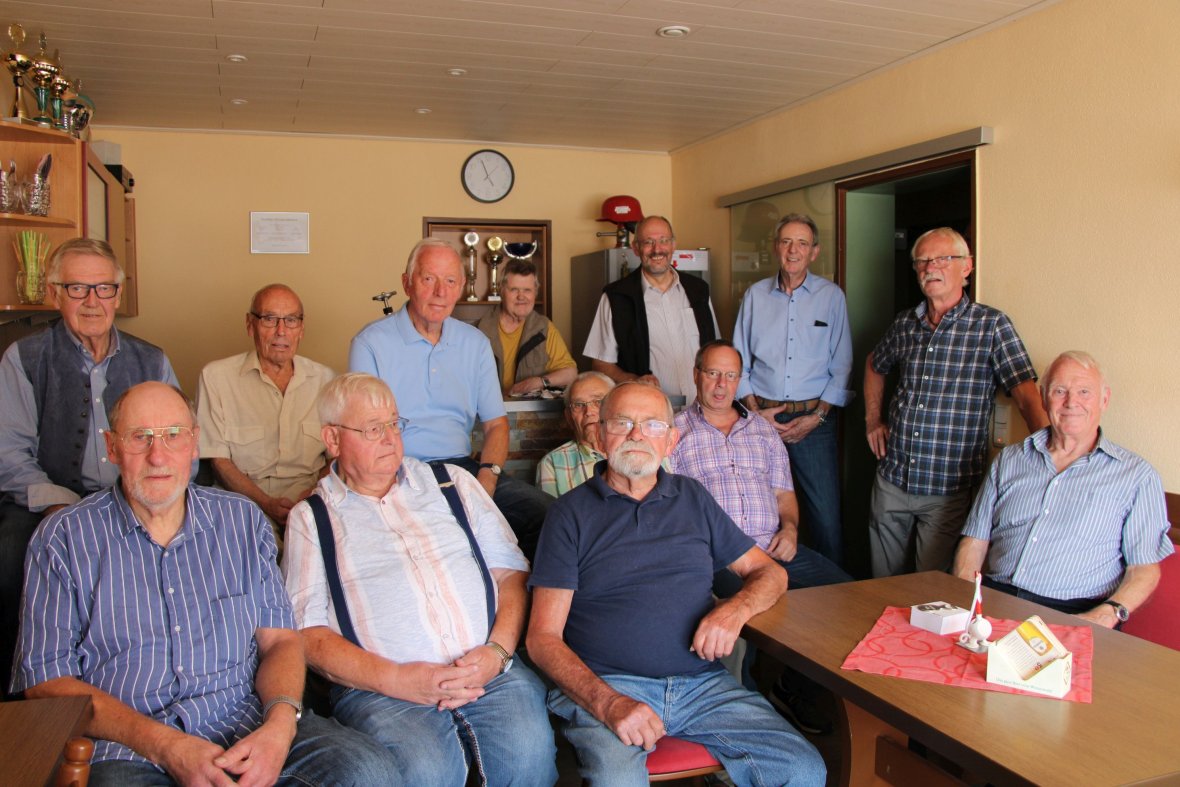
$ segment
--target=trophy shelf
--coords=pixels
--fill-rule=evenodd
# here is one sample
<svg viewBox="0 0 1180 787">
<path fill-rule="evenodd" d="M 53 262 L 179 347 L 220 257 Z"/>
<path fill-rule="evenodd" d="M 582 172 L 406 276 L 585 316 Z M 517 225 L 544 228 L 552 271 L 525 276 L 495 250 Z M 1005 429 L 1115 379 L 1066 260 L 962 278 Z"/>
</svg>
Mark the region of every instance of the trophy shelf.
<svg viewBox="0 0 1180 787">
<path fill-rule="evenodd" d="M 490 253 L 486 244 L 489 238 L 500 237 L 504 243 L 537 243 L 537 250 L 530 259 L 537 268 L 538 292 L 535 309 L 551 320 L 551 267 L 552 263 L 551 244 L 552 230 L 550 220 L 478 219 L 424 217 L 423 222 L 423 237 L 440 238 L 450 243 L 460 255 L 461 262 L 467 260 L 467 247 L 463 238 L 469 231 L 478 234 L 475 292 L 481 297 L 476 302 L 460 299 L 454 310 L 454 318 L 473 323 L 477 322 L 495 302 L 486 299 L 490 284 L 490 268 L 487 261 Z M 511 258 L 502 251 L 503 259 L 499 266 L 500 280 L 503 287 L 503 269 Z"/>
</svg>

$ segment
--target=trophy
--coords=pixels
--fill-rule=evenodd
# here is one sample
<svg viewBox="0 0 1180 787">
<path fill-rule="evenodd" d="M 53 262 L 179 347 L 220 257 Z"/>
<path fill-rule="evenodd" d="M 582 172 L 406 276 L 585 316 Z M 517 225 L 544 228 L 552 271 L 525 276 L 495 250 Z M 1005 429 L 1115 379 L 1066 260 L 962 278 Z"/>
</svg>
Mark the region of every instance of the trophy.
<svg viewBox="0 0 1180 787">
<path fill-rule="evenodd" d="M 73 86 L 72 95 L 66 98 L 66 113 L 69 117 L 68 126 L 71 134 L 76 138 L 82 139 L 93 114 L 93 105 L 89 98 L 81 94 L 82 79 L 77 79 Z"/>
<path fill-rule="evenodd" d="M 8 35 L 14 46 L 12 51 L 8 52 L 4 57 L 5 63 L 12 77 L 14 88 L 14 95 L 13 104 L 8 116 L 19 119 L 27 118 L 24 109 L 25 102 L 24 93 L 24 76 L 32 64 L 30 57 L 18 51 L 26 39 L 26 34 L 22 26 L 18 23 L 14 23 L 8 26 Z"/>
<path fill-rule="evenodd" d="M 39 39 L 40 49 L 37 55 L 32 58 L 28 72 L 34 84 L 34 92 L 37 104 L 37 114 L 33 119 L 36 123 L 48 126 L 53 123 L 49 105 L 50 89 L 55 77 L 61 72 L 56 57 L 51 58 L 47 55 L 45 34 L 42 32 Z"/>
<path fill-rule="evenodd" d="M 476 271 L 477 257 L 476 245 L 480 242 L 477 232 L 469 231 L 462 237 L 466 247 L 466 260 L 464 264 L 464 271 L 466 279 L 466 283 L 464 301 L 469 302 L 477 302 L 479 298 L 476 291 L 477 269 Z"/>
<path fill-rule="evenodd" d="M 488 262 L 490 269 L 490 286 L 486 300 L 490 302 L 498 302 L 502 300 L 500 293 L 499 273 L 498 268 L 504 256 L 500 253 L 504 245 L 502 238 L 496 236 L 489 239 L 486 244 L 489 251 Z"/>
<path fill-rule="evenodd" d="M 68 78 L 59 72 L 53 79 L 50 85 L 51 98 L 50 103 L 53 128 L 69 133 L 69 116 L 66 111 L 65 103 L 68 96 L 72 94 L 72 87 Z"/>
<path fill-rule="evenodd" d="M 538 246 L 536 241 L 530 242 L 515 242 L 504 244 L 504 250 L 508 257 L 514 260 L 519 260 L 523 261 L 528 260 L 536 253 Z"/>
</svg>

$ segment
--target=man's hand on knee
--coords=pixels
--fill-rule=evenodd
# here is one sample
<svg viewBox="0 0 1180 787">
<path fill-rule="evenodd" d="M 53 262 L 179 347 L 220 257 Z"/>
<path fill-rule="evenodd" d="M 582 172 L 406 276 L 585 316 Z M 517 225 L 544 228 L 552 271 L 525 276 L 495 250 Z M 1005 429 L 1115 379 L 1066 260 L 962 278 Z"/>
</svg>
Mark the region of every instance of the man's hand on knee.
<svg viewBox="0 0 1180 787">
<path fill-rule="evenodd" d="M 398 665 L 397 691 L 392 696 L 414 703 L 452 709 L 482 696 L 485 691 L 481 688 L 469 688 L 467 685 L 479 667 L 472 665 L 460 667 L 423 662 L 413 662 Z"/>
<path fill-rule="evenodd" d="M 220 787 L 233 787 L 235 781 L 221 768 L 215 765 L 213 761 L 225 753 L 221 747 L 209 741 L 182 733 L 167 746 L 158 764 L 180 784 Z"/>
<path fill-rule="evenodd" d="M 603 721 L 619 738 L 624 744 L 641 746 L 649 752 L 655 747 L 656 743 L 665 733 L 665 728 L 659 716 L 646 704 L 624 695 L 618 695 L 608 706 Z"/>
</svg>

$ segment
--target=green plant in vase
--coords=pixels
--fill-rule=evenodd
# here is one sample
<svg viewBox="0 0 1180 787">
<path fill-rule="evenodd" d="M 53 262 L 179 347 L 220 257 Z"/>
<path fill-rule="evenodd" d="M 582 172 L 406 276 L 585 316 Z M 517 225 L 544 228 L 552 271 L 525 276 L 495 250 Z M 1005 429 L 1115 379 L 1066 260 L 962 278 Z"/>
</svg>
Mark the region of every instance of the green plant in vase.
<svg viewBox="0 0 1180 787">
<path fill-rule="evenodd" d="M 16 234 L 13 244 L 20 269 L 17 274 L 16 285 L 18 298 L 21 304 L 36 305 L 43 303 L 46 290 L 46 276 L 45 262 L 50 246 L 48 238 L 44 233 L 32 231 L 21 231 Z"/>
</svg>

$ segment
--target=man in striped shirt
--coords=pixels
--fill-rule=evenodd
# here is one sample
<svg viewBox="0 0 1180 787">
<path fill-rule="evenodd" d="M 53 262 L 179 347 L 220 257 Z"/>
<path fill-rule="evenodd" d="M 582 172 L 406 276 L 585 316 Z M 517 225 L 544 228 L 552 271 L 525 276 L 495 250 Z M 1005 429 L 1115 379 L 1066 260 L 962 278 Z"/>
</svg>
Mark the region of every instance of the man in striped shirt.
<svg viewBox="0 0 1180 787">
<path fill-rule="evenodd" d="M 1085 352 L 1065 352 L 1050 365 L 1040 392 L 1051 425 L 1003 451 L 993 463 L 964 528 L 953 566 L 957 576 L 971 580 L 982 569 L 987 585 L 1111 628 L 1125 621 L 1150 595 L 1160 580 L 1159 562 L 1173 552 L 1160 477 L 1145 460 L 1110 441 L 1100 429 L 1100 419 L 1110 400 L 1110 390 L 1096 361 Z"/>
<path fill-rule="evenodd" d="M 574 432 L 574 438 L 548 453 L 539 461 L 536 472 L 536 486 L 553 497 L 559 497 L 587 480 L 593 474 L 595 465 L 605 457 L 600 451 L 598 426 L 601 402 L 615 385 L 614 381 L 601 372 L 590 371 L 579 374 L 564 392 L 566 418 Z"/>
<path fill-rule="evenodd" d="M 131 387 L 113 406 L 105 437 L 109 459 L 120 468 L 118 484 L 46 519 L 35 533 L 28 552 L 18 660 L 12 688 L 33 697 L 89 695 L 94 713 L 83 733 L 95 740 L 91 785 L 202 784 L 211 785 L 326 784 L 402 784 L 389 754 L 373 741 L 301 710 L 305 665 L 302 647 L 275 562 L 276 548 L 271 528 L 261 509 L 241 495 L 189 485 L 190 466 L 199 451 L 195 411 L 177 388 L 155 381 Z"/>
<path fill-rule="evenodd" d="M 317 403 L 324 442 L 334 461 L 315 489 L 327 515 L 325 542 L 312 509 L 316 496 L 292 508 L 283 565 L 288 589 L 311 666 L 338 684 L 331 693 L 334 718 L 373 737 L 390 750 L 407 785 L 464 785 L 471 769 L 485 785 L 550 785 L 556 781 L 555 746 L 544 703 L 545 687 L 528 667 L 512 660 L 524 625 L 528 565 L 506 521 L 477 479 L 458 466 L 444 464 L 446 482 L 461 508 L 453 509 L 430 465 L 403 455 L 402 429 L 407 425 L 387 384 L 373 375 L 349 372 L 325 386 Z M 324 551 L 329 535 L 335 548 L 336 577 L 329 578 Z"/>
</svg>

